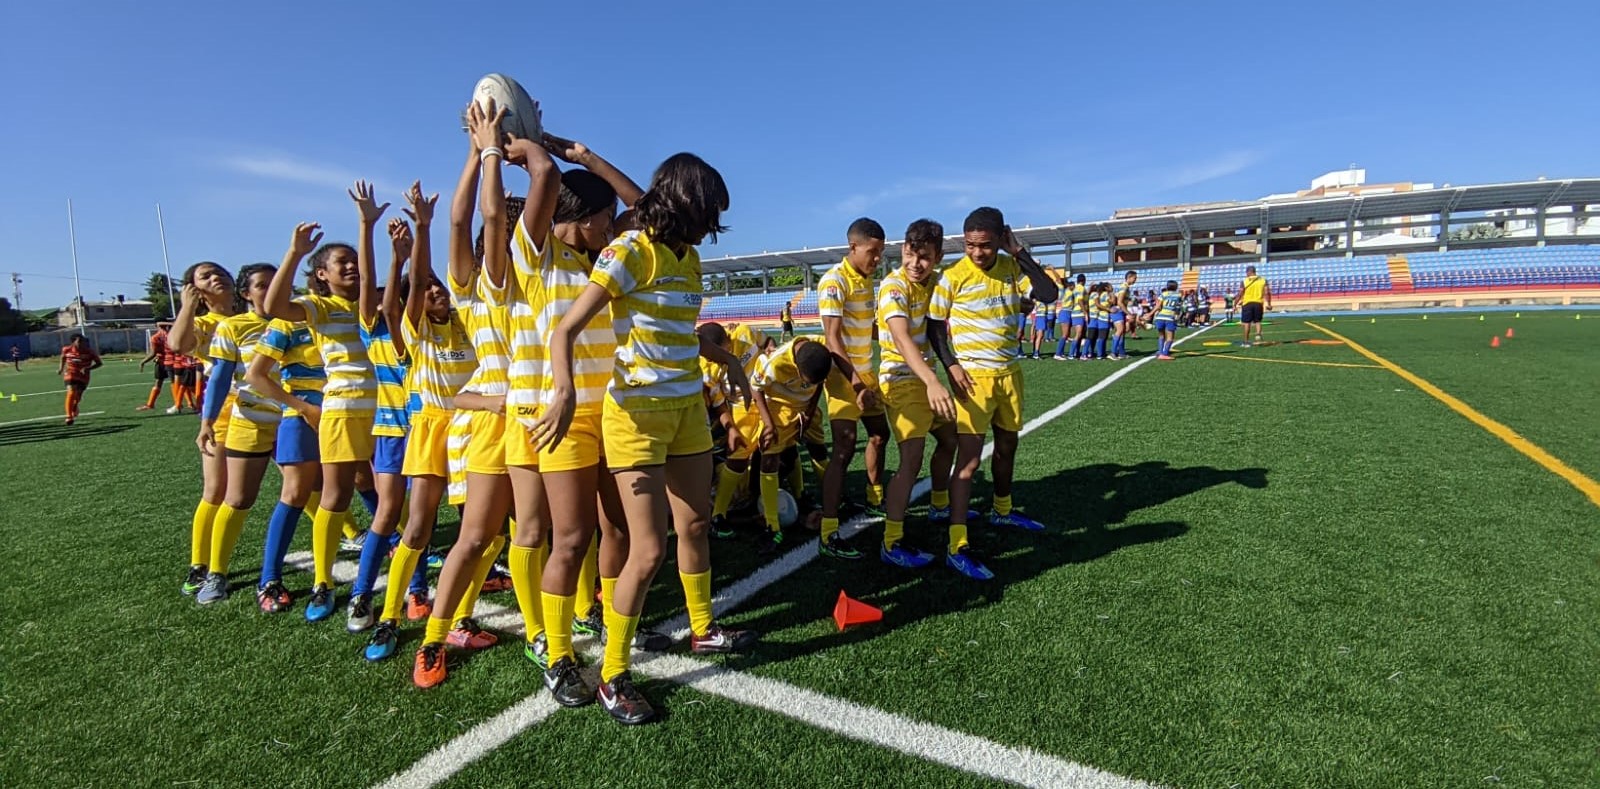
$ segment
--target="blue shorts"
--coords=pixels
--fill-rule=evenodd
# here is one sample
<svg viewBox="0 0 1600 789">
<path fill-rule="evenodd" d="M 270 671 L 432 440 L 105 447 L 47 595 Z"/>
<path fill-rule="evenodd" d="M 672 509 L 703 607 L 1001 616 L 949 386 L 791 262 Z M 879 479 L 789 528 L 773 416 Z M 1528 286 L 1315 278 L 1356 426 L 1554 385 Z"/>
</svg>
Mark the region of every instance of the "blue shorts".
<svg viewBox="0 0 1600 789">
<path fill-rule="evenodd" d="M 1089 329 L 1110 329 L 1110 324 L 1107 320 L 1099 319 L 1092 319 L 1089 323 Z"/>
<path fill-rule="evenodd" d="M 1034 327 L 1036 331 L 1045 331 L 1048 327 L 1049 319 L 1043 316 L 1036 316 L 1034 319 Z"/>
<path fill-rule="evenodd" d="M 1177 329 L 1176 320 L 1168 318 L 1157 318 L 1154 322 L 1154 326 L 1157 331 L 1162 331 L 1173 332 Z"/>
<path fill-rule="evenodd" d="M 375 474 L 402 474 L 407 440 L 405 436 L 376 436 L 374 440 L 374 453 L 372 459 L 372 469 Z"/>
<path fill-rule="evenodd" d="M 1083 327 L 1085 324 L 1085 318 L 1080 314 L 1073 314 L 1070 319 L 1070 326 L 1075 327 Z"/>
<path fill-rule="evenodd" d="M 1122 321 L 1126 318 L 1126 314 L 1123 312 L 1113 312 L 1110 317 L 1110 321 L 1113 323 L 1117 323 Z"/>
<path fill-rule="evenodd" d="M 310 462 L 320 462 L 318 434 L 310 426 L 303 417 L 297 416 L 283 419 L 279 424 L 278 428 L 275 455 L 275 462 L 280 465 L 288 465 Z"/>
</svg>

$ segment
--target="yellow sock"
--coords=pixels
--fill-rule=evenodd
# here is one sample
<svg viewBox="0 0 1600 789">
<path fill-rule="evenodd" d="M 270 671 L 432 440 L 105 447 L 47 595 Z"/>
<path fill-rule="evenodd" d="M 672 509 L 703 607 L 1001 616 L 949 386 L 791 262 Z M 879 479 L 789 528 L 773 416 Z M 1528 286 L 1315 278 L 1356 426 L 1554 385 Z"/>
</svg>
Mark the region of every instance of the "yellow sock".
<svg viewBox="0 0 1600 789">
<path fill-rule="evenodd" d="M 303 516 L 309 519 L 314 523 L 316 515 L 320 508 L 320 491 L 313 490 L 309 495 L 306 506 L 303 510 Z"/>
<path fill-rule="evenodd" d="M 868 505 L 878 507 L 882 505 L 884 497 L 884 486 L 880 484 L 869 484 L 867 488 L 867 501 Z"/>
<path fill-rule="evenodd" d="M 804 493 L 804 467 L 801 463 L 797 462 L 792 465 L 788 481 L 790 493 L 798 500 Z"/>
<path fill-rule="evenodd" d="M 603 622 L 607 612 L 610 611 L 614 600 L 614 594 L 618 579 L 613 577 L 609 578 L 601 576 L 600 580 L 601 592 L 602 618 Z"/>
<path fill-rule="evenodd" d="M 191 565 L 204 565 L 209 561 L 211 552 L 212 527 L 220 505 L 207 502 L 202 499 L 197 506 L 193 516 L 191 530 Z"/>
<path fill-rule="evenodd" d="M 360 536 L 363 530 L 358 525 L 348 509 L 344 512 L 340 527 L 342 537 L 353 540 Z"/>
<path fill-rule="evenodd" d="M 209 572 L 227 574 L 232 554 L 249 514 L 249 509 L 236 509 L 225 504 L 218 509 L 212 528 L 211 551 Z"/>
<path fill-rule="evenodd" d="M 826 543 L 839 531 L 840 525 L 838 517 L 831 518 L 827 517 L 822 517 L 820 535 L 822 542 Z"/>
<path fill-rule="evenodd" d="M 760 483 L 762 504 L 767 526 L 770 532 L 778 532 L 781 528 L 778 511 L 779 507 L 778 495 L 779 491 L 779 482 L 777 473 L 768 473 L 762 472 L 760 476 Z"/>
<path fill-rule="evenodd" d="M 885 519 L 885 527 L 883 541 L 883 545 L 885 549 L 892 549 L 894 545 L 902 540 L 904 535 L 904 528 L 903 521 Z"/>
<path fill-rule="evenodd" d="M 944 509 L 950 507 L 950 499 L 948 490 L 932 490 L 930 496 L 930 504 L 934 507 Z"/>
<path fill-rule="evenodd" d="M 347 512 L 336 512 L 325 509 L 319 509 L 313 523 L 313 551 L 315 583 L 333 586 L 332 568 L 339 546 L 340 532 L 337 525 L 347 519 Z"/>
<path fill-rule="evenodd" d="M 595 602 L 596 582 L 598 575 L 598 537 L 592 537 L 578 574 L 574 614 L 578 619 L 588 619 L 592 613 Z"/>
<path fill-rule="evenodd" d="M 444 643 L 453 626 L 453 620 L 446 618 L 441 618 L 435 615 L 427 620 L 423 642 L 424 646 L 434 644 L 440 644 Z"/>
<path fill-rule="evenodd" d="M 409 496 L 402 495 L 401 505 L 396 523 L 396 527 L 399 531 L 403 532 L 405 526 L 409 521 Z"/>
<path fill-rule="evenodd" d="M 951 555 L 957 553 L 968 545 L 967 532 L 967 528 L 965 524 L 952 524 L 949 528 L 949 546 L 948 551 Z"/>
<path fill-rule="evenodd" d="M 506 537 L 498 536 L 487 545 L 476 566 L 473 577 L 451 621 L 459 621 L 472 615 L 488 574 L 505 543 Z"/>
<path fill-rule="evenodd" d="M 572 645 L 572 622 L 576 595 L 557 595 L 546 592 L 540 592 L 544 622 L 549 623 L 544 631 L 547 639 L 549 665 L 554 665 L 563 658 L 575 658 Z"/>
<path fill-rule="evenodd" d="M 723 516 L 727 514 L 738 488 L 742 474 L 731 469 L 725 463 L 721 470 L 712 513 L 713 517 Z"/>
<path fill-rule="evenodd" d="M 543 562 L 538 548 L 512 545 L 509 554 L 509 569 L 518 606 L 524 620 L 526 639 L 531 643 L 545 628 L 545 620 L 540 604 Z"/>
<path fill-rule="evenodd" d="M 422 551 L 410 547 L 402 541 L 395 547 L 389 571 L 382 614 L 384 619 L 398 620 L 402 617 L 406 593 Z"/>
<path fill-rule="evenodd" d="M 815 472 L 819 479 L 826 473 L 828 463 L 826 460 L 819 460 L 813 459 L 811 462 Z"/>
<path fill-rule="evenodd" d="M 1012 500 L 1010 495 L 1005 496 L 995 495 L 992 501 L 993 507 L 996 513 L 1002 515 L 1008 515 L 1012 510 Z"/>
<path fill-rule="evenodd" d="M 631 658 L 631 645 L 639 620 L 639 616 L 626 616 L 617 612 L 608 604 L 603 614 L 607 631 L 607 642 L 604 649 L 604 659 L 601 671 L 601 680 L 609 682 L 617 676 L 629 670 Z"/>
<path fill-rule="evenodd" d="M 680 579 L 684 589 L 691 630 L 697 635 L 705 635 L 713 620 L 712 610 L 711 571 L 694 574 L 680 573 Z"/>
</svg>

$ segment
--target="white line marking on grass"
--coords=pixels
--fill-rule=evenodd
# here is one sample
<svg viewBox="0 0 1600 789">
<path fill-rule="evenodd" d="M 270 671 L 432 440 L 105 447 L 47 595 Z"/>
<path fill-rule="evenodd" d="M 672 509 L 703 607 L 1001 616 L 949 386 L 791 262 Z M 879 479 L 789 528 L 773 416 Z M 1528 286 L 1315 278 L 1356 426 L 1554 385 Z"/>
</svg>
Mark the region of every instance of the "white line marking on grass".
<svg viewBox="0 0 1600 789">
<path fill-rule="evenodd" d="M 1151 785 L 1023 748 L 1016 748 L 831 697 L 776 680 L 742 674 L 681 656 L 639 654 L 633 665 L 640 673 L 694 687 L 698 690 L 786 716 L 835 733 L 977 774 L 1030 786 L 1078 786 L 1096 789 L 1133 789 Z M 546 696 L 541 690 L 513 707 L 519 714 L 502 713 L 439 747 L 407 770 L 388 779 L 381 787 L 425 787 L 440 783 L 543 718 L 533 701 Z M 809 563 L 818 555 L 814 539 L 729 586 L 713 599 L 717 613 L 724 613 Z M 1072 398 L 1024 425 L 1021 434 L 1028 433 L 1069 411 L 1155 357 L 1149 355 L 1118 370 Z M 480 601 L 474 614 L 484 626 L 522 635 L 520 615 L 515 609 Z M 661 627 L 681 638 L 687 631 L 686 617 L 675 618 Z M 840 528 L 858 532 L 876 519 L 860 515 Z M 931 486 L 925 478 L 913 489 L 913 502 L 925 494 Z M 1209 326 L 1178 340 L 1177 345 L 1208 330 Z M 984 459 L 992 454 L 993 444 L 984 446 Z M 593 660 L 597 651 L 592 648 L 585 651 Z"/>
<path fill-rule="evenodd" d="M 136 382 L 132 383 L 101 385 L 91 385 L 90 389 L 96 391 L 113 388 L 153 385 L 147 382 Z M 16 394 L 19 398 L 54 394 L 58 395 L 62 394 L 62 390 L 52 390 L 39 392 Z M 7 398 L 13 393 L 6 393 Z"/>
<path fill-rule="evenodd" d="M 51 415 L 0 423 L 0 428 L 35 422 L 55 420 L 60 421 L 64 421 L 64 415 Z M 91 416 L 104 415 L 106 411 L 95 411 L 80 414 L 78 419 Z"/>
</svg>

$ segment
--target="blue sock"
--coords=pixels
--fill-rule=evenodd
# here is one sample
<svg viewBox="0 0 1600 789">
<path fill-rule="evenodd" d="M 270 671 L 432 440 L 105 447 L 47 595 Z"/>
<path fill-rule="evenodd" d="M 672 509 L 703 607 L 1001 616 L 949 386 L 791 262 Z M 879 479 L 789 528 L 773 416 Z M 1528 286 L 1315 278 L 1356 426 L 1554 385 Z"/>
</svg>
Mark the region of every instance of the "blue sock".
<svg viewBox="0 0 1600 789">
<path fill-rule="evenodd" d="M 1099 358 L 1104 358 L 1106 355 L 1106 337 L 1102 334 L 1097 340 L 1096 344 L 1095 355 Z"/>
<path fill-rule="evenodd" d="M 291 542 L 303 510 L 279 501 L 270 517 L 264 546 L 262 567 L 258 588 L 263 588 L 270 582 L 282 580 L 282 567 L 288 546 Z"/>
<path fill-rule="evenodd" d="M 1063 338 L 1057 341 L 1055 355 L 1060 356 L 1064 355 L 1067 342 L 1066 338 Z"/>
<path fill-rule="evenodd" d="M 364 491 L 359 491 L 359 494 L 371 516 L 375 516 L 379 501 L 378 493 L 375 489 Z"/>
<path fill-rule="evenodd" d="M 428 567 L 424 554 L 419 559 L 409 585 L 408 591 L 426 596 L 428 589 L 428 582 L 427 573 Z"/>
<path fill-rule="evenodd" d="M 398 530 L 389 536 L 387 541 L 388 543 L 387 550 L 392 552 L 399 544 L 403 535 L 400 530 Z"/>
<path fill-rule="evenodd" d="M 370 593 L 389 547 L 389 540 L 370 533 L 363 543 L 358 568 L 358 572 L 351 591 L 352 596 L 361 595 Z"/>
<path fill-rule="evenodd" d="M 1122 355 L 1125 351 L 1125 342 L 1126 336 L 1125 334 L 1116 338 L 1116 351 L 1117 355 Z"/>
<path fill-rule="evenodd" d="M 1081 339 L 1073 339 L 1070 348 L 1069 358 L 1076 359 L 1079 357 L 1081 349 L 1082 341 Z"/>
</svg>

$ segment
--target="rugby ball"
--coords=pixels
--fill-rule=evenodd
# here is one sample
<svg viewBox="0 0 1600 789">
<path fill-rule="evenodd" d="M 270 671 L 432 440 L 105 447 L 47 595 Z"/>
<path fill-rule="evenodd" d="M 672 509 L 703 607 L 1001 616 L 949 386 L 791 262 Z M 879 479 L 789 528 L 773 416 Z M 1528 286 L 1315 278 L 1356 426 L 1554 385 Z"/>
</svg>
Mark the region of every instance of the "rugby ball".
<svg viewBox="0 0 1600 789">
<path fill-rule="evenodd" d="M 778 515 L 780 526 L 787 528 L 794 524 L 799 516 L 799 512 L 797 503 L 793 496 L 786 490 L 780 490 L 778 494 Z"/>
<path fill-rule="evenodd" d="M 516 80 L 504 74 L 492 73 L 480 79 L 475 86 L 472 100 L 485 112 L 491 99 L 496 106 L 506 108 L 507 112 L 502 122 L 502 130 L 513 137 L 536 140 L 542 138 L 542 127 L 538 104 Z M 463 114 L 463 128 L 468 127 Z"/>
</svg>

